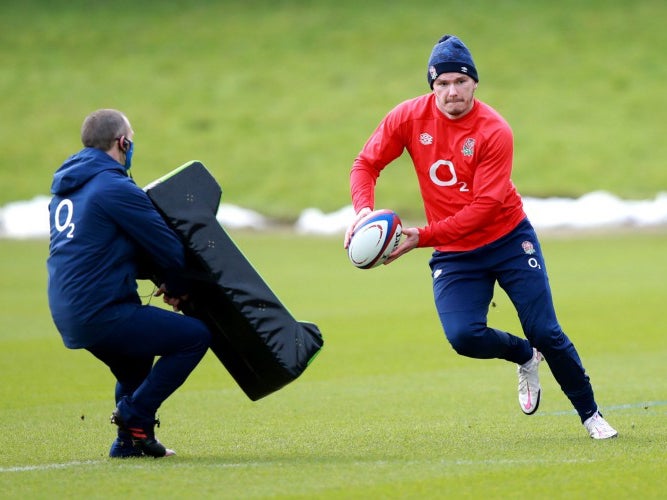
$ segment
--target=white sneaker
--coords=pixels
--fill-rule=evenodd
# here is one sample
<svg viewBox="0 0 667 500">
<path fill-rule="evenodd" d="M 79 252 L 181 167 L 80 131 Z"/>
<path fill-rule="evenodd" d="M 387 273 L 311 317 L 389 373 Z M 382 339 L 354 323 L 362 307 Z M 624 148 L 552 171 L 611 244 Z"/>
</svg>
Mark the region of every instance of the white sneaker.
<svg viewBox="0 0 667 500">
<path fill-rule="evenodd" d="M 588 432 L 591 438 L 600 440 L 601 439 L 615 438 L 619 434 L 615 429 L 611 427 L 597 410 L 592 416 L 585 420 L 583 424 Z"/>
<path fill-rule="evenodd" d="M 539 381 L 538 371 L 539 365 L 543 358 L 542 354 L 533 347 L 533 357 L 527 362 L 522 365 L 518 365 L 518 396 L 521 409 L 526 415 L 531 415 L 537 411 L 539 405 L 541 393 L 541 387 Z"/>
</svg>

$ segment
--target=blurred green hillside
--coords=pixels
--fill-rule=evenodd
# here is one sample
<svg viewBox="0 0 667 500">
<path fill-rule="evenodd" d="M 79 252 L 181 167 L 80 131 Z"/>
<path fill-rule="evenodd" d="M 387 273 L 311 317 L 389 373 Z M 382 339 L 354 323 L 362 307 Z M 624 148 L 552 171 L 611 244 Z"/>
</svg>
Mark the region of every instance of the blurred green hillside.
<svg viewBox="0 0 667 500">
<path fill-rule="evenodd" d="M 308 206 L 332 211 L 349 203 L 348 172 L 354 157 L 384 114 L 399 101 L 427 92 L 426 63 L 433 44 L 443 33 L 457 33 L 471 49 L 481 78 L 478 97 L 496 107 L 513 126 L 516 142 L 515 182 L 524 196 L 578 195 L 602 188 L 625 198 L 647 198 L 667 189 L 665 125 L 667 118 L 667 29 L 667 2 L 655 0 L 581 1 L 474 0 L 466 1 L 297 0 L 155 1 L 12 0 L 3 3 L 0 25 L 0 204 L 48 193 L 52 172 L 68 155 L 80 149 L 79 128 L 86 113 L 101 107 L 116 107 L 127 113 L 137 134 L 133 175 L 141 186 L 193 158 L 204 162 L 223 186 L 223 200 L 277 217 L 291 219 Z M 409 162 L 404 158 L 382 178 L 377 202 L 409 216 L 422 213 L 416 183 Z"/>
</svg>

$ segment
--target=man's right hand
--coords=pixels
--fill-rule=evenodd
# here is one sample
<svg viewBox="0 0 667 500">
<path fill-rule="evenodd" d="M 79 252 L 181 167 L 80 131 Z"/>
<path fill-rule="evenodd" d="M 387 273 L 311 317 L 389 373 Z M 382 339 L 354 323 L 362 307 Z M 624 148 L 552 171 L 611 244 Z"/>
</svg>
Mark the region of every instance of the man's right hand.
<svg viewBox="0 0 667 500">
<path fill-rule="evenodd" d="M 372 209 L 368 207 L 364 207 L 356 214 L 355 218 L 348 228 L 345 234 L 344 241 L 344 247 L 346 250 L 349 246 L 350 241 L 356 227 L 360 220 L 372 212 Z"/>
</svg>

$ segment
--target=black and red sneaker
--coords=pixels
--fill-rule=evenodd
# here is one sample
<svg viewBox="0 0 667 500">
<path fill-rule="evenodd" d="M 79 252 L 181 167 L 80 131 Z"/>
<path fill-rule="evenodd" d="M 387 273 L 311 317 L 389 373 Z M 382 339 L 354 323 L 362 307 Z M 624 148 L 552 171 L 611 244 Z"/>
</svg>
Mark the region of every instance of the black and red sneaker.
<svg viewBox="0 0 667 500">
<path fill-rule="evenodd" d="M 143 454 L 157 458 L 175 455 L 174 451 L 167 448 L 155 438 L 153 425 L 147 426 L 139 426 L 126 423 L 116 407 L 111 416 L 111 422 L 119 427 L 120 431 L 126 433 L 130 436 L 135 449 L 140 450 Z M 154 422 L 159 428 L 159 419 Z"/>
<path fill-rule="evenodd" d="M 108 455 L 112 458 L 128 458 L 143 457 L 145 456 L 142 450 L 134 446 L 131 436 L 127 433 L 124 432 L 119 429 L 117 438 L 113 442 Z"/>
</svg>

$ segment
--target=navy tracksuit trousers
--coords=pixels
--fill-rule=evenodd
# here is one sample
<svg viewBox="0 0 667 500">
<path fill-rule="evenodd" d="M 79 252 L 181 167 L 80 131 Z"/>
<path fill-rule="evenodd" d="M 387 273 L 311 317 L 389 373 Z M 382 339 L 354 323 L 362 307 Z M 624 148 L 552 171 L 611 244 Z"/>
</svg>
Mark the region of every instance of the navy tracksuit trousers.
<svg viewBox="0 0 667 500">
<path fill-rule="evenodd" d="M 435 303 L 446 337 L 456 352 L 464 356 L 483 359 L 498 358 L 522 365 L 532 357 L 532 346 L 543 354 L 555 378 L 583 421 L 592 415 L 597 409 L 591 384 L 574 345 L 560 327 L 555 312 L 545 264 L 540 245 L 532 225 L 526 219 L 507 235 L 481 248 L 465 252 L 435 252 L 430 262 L 432 272 Z M 496 281 L 507 294 L 517 311 L 525 338 L 521 338 L 504 331 L 487 326 L 487 316 Z"/>
<path fill-rule="evenodd" d="M 129 319 L 115 326 L 115 332 L 97 344 L 86 349 L 106 364 L 116 378 L 115 398 L 122 417 L 128 422 L 148 427 L 153 426 L 157 409 L 184 382 L 206 353 L 211 341 L 211 333 L 201 320 L 153 306 L 136 305 L 136 309 Z M 160 358 L 154 363 L 156 356 Z"/>
</svg>

